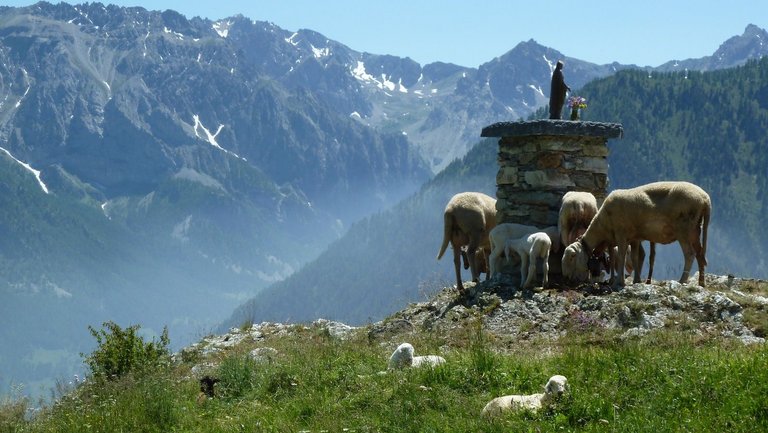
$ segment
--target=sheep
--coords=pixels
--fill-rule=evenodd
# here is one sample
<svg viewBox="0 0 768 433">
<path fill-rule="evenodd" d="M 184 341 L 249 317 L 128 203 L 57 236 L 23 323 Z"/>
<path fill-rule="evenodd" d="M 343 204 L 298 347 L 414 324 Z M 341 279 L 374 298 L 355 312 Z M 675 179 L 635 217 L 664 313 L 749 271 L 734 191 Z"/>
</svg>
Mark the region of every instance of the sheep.
<svg viewBox="0 0 768 433">
<path fill-rule="evenodd" d="M 392 370 L 397 369 L 401 369 L 407 367 L 421 367 L 426 366 L 433 367 L 445 363 L 446 361 L 442 356 L 434 355 L 414 356 L 414 349 L 412 345 L 408 343 L 401 343 L 396 349 L 389 358 L 388 365 L 388 369 Z"/>
<path fill-rule="evenodd" d="M 543 281 L 542 286 L 546 286 L 548 283 L 549 264 L 548 263 L 552 242 L 548 234 L 543 232 L 538 232 L 516 239 L 512 238 L 506 240 L 504 250 L 508 261 L 512 251 L 514 251 L 520 256 L 521 262 L 520 270 L 521 272 L 521 277 L 520 288 L 527 288 L 533 283 L 536 277 L 537 259 L 541 258 L 543 262 Z"/>
<path fill-rule="evenodd" d="M 490 232 L 489 235 L 490 253 L 488 259 L 489 270 L 491 278 L 499 269 L 499 263 L 502 254 L 505 250 L 505 246 L 507 239 L 521 238 L 522 237 L 540 231 L 538 227 L 514 223 L 504 223 L 496 225 Z"/>
<path fill-rule="evenodd" d="M 592 219 L 598 212 L 597 202 L 595 196 L 588 192 L 569 191 L 563 196 L 558 219 L 558 229 L 560 233 L 562 246 L 567 246 L 574 242 L 578 237 L 584 233 L 589 225 Z"/>
<path fill-rule="evenodd" d="M 444 232 L 442 244 L 436 259 L 440 260 L 447 248 L 449 241 L 453 247 L 454 265 L 457 282 L 457 288 L 460 293 L 464 292 L 460 271 L 461 261 L 461 247 L 466 245 L 466 251 L 473 282 L 479 282 L 479 266 L 476 257 L 478 249 L 482 249 L 487 264 L 490 248 L 488 235 L 491 229 L 496 226 L 496 199 L 480 192 L 464 192 L 455 195 L 450 199 L 444 211 Z"/>
<path fill-rule="evenodd" d="M 705 279 L 707 233 L 711 212 L 711 203 L 709 195 L 699 187 L 691 183 L 669 181 L 652 183 L 627 190 L 616 190 L 610 193 L 582 237 L 567 247 L 562 257 L 562 273 L 566 278 L 586 280 L 589 258 L 593 253 L 602 251 L 615 245 L 618 249 L 616 266 L 621 270 L 625 267 L 627 247 L 638 248 L 642 240 L 658 243 L 667 244 L 676 240 L 680 244 L 684 257 L 684 268 L 680 281 L 681 285 L 687 283 L 694 256 L 699 267 L 699 285 L 704 287 Z M 641 262 L 638 254 L 633 257 L 634 283 L 640 283 Z M 613 288 L 624 287 L 625 281 L 621 276 L 613 281 Z"/>
<path fill-rule="evenodd" d="M 544 388 L 544 393 L 528 395 L 509 395 L 495 398 L 486 404 L 482 411 L 482 416 L 489 418 L 501 415 L 502 413 L 511 411 L 528 410 L 534 412 L 548 405 L 568 392 L 567 377 L 560 375 L 555 375 L 550 378 Z"/>
</svg>

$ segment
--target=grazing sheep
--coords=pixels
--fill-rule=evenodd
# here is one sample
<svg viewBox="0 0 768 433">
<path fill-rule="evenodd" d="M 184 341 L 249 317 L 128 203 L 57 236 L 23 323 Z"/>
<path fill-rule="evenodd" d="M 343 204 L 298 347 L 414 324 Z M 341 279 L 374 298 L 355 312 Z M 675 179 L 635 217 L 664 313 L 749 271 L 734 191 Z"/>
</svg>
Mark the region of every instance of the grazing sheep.
<svg viewBox="0 0 768 433">
<path fill-rule="evenodd" d="M 504 250 L 508 261 L 512 251 L 514 251 L 520 256 L 521 262 L 520 270 L 521 276 L 520 288 L 528 288 L 533 283 L 536 277 L 537 259 L 541 258 L 543 262 L 543 281 L 542 286 L 546 286 L 548 282 L 549 263 L 548 262 L 552 243 L 548 234 L 540 231 L 517 239 L 507 239 Z"/>
<path fill-rule="evenodd" d="M 593 217 L 597 214 L 598 210 L 596 198 L 590 192 L 569 191 L 563 196 L 558 221 L 558 229 L 560 233 L 562 245 L 565 246 L 569 245 L 585 232 Z"/>
<path fill-rule="evenodd" d="M 500 266 L 499 262 L 505 250 L 505 246 L 507 239 L 516 239 L 540 231 L 538 227 L 514 223 L 503 223 L 495 226 L 489 233 L 490 253 L 488 259 L 489 270 L 491 278 L 497 272 Z"/>
<path fill-rule="evenodd" d="M 544 393 L 529 395 L 509 395 L 495 398 L 485 405 L 482 411 L 482 416 L 489 417 L 500 416 L 503 412 L 523 410 L 529 410 L 535 412 L 548 405 L 568 392 L 567 377 L 560 375 L 555 375 L 550 378 L 544 388 Z"/>
<path fill-rule="evenodd" d="M 699 285 L 704 286 L 708 226 L 711 213 L 711 203 L 709 195 L 699 187 L 687 182 L 656 182 L 626 190 L 616 190 L 610 193 L 582 237 L 567 247 L 562 258 L 562 273 L 566 278 L 587 280 L 589 258 L 593 253 L 602 251 L 615 245 L 618 249 L 616 267 L 621 270 L 625 267 L 627 247 L 631 245 L 633 249 L 644 239 L 654 243 L 667 244 L 678 240 L 684 256 L 684 269 L 680 280 L 682 284 L 687 283 L 694 256 L 697 260 L 699 271 Z M 638 254 L 632 257 L 634 270 L 634 283 L 640 282 L 641 263 Z M 613 283 L 614 289 L 624 285 L 624 278 L 616 278 Z"/>
<path fill-rule="evenodd" d="M 401 343 L 389 358 L 388 367 L 390 369 L 400 369 L 408 367 L 436 366 L 445 363 L 446 361 L 443 357 L 436 355 L 414 356 L 414 349 L 412 345 L 408 343 Z"/>
<path fill-rule="evenodd" d="M 473 281 L 478 283 L 480 271 L 476 256 L 478 249 L 482 249 L 487 264 L 488 260 L 487 255 L 490 250 L 488 235 L 491 229 L 496 226 L 496 199 L 480 192 L 463 192 L 455 195 L 451 198 L 444 211 L 444 232 L 443 241 L 436 259 L 440 260 L 450 242 L 453 250 L 454 264 L 457 281 L 457 288 L 460 292 L 464 291 L 460 271 L 462 246 L 467 246 L 466 251 Z"/>
</svg>

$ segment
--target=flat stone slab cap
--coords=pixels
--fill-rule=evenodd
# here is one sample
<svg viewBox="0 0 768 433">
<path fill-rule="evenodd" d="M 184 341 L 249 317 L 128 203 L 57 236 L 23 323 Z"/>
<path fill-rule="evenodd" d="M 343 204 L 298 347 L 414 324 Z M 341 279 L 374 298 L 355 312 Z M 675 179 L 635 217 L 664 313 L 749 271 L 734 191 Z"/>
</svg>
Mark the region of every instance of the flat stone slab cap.
<svg viewBox="0 0 768 433">
<path fill-rule="evenodd" d="M 608 138 L 621 138 L 623 135 L 623 129 L 622 124 L 597 122 L 544 119 L 528 121 L 500 122 L 484 127 L 481 133 L 481 137 L 504 137 L 549 135 L 556 136 L 596 136 Z"/>
</svg>

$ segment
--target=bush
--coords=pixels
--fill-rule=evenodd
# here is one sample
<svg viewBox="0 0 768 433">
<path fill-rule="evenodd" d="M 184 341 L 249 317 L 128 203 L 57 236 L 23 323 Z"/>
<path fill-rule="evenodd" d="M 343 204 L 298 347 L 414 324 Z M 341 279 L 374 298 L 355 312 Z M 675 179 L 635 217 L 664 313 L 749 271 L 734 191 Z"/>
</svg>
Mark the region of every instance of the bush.
<svg viewBox="0 0 768 433">
<path fill-rule="evenodd" d="M 111 380 L 122 377 L 130 372 L 142 371 L 147 368 L 156 367 L 168 361 L 170 356 L 168 330 L 164 329 L 159 341 L 146 342 L 137 333 L 139 326 L 135 325 L 123 329 L 114 322 L 110 321 L 103 323 L 101 331 L 89 326 L 89 331 L 97 341 L 98 347 L 90 354 L 86 356 L 81 354 L 94 376 Z"/>
</svg>

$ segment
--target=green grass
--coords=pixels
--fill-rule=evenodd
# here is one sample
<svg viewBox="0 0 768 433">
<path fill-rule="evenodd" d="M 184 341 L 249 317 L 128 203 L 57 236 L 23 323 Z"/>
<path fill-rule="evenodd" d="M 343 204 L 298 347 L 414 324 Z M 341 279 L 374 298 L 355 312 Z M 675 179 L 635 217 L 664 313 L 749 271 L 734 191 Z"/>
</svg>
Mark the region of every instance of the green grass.
<svg viewBox="0 0 768 433">
<path fill-rule="evenodd" d="M 246 356 L 252 345 L 217 356 L 217 398 L 200 401 L 197 381 L 190 374 L 191 363 L 158 367 L 153 371 L 130 374 L 115 381 L 93 380 L 85 383 L 29 421 L 19 415 L 19 402 L 7 401 L 0 409 L 0 431 L 5 432 L 330 432 L 557 432 L 691 432 L 714 431 L 745 432 L 768 431 L 768 348 L 723 340 L 704 340 L 669 331 L 654 332 L 640 340 L 622 340 L 612 333 L 572 335 L 563 341 L 526 343 L 500 354 L 494 341 L 477 330 L 461 330 L 454 335 L 419 335 L 410 340 L 423 353 L 441 353 L 449 362 L 435 369 L 413 369 L 380 374 L 394 345 L 362 337 L 342 342 L 322 333 L 306 331 L 265 343 L 280 352 L 274 363 L 256 363 Z M 513 414 L 493 421 L 480 419 L 480 411 L 491 398 L 502 394 L 540 392 L 548 377 L 561 373 L 569 378 L 571 395 L 552 409 L 536 413 Z"/>
</svg>

